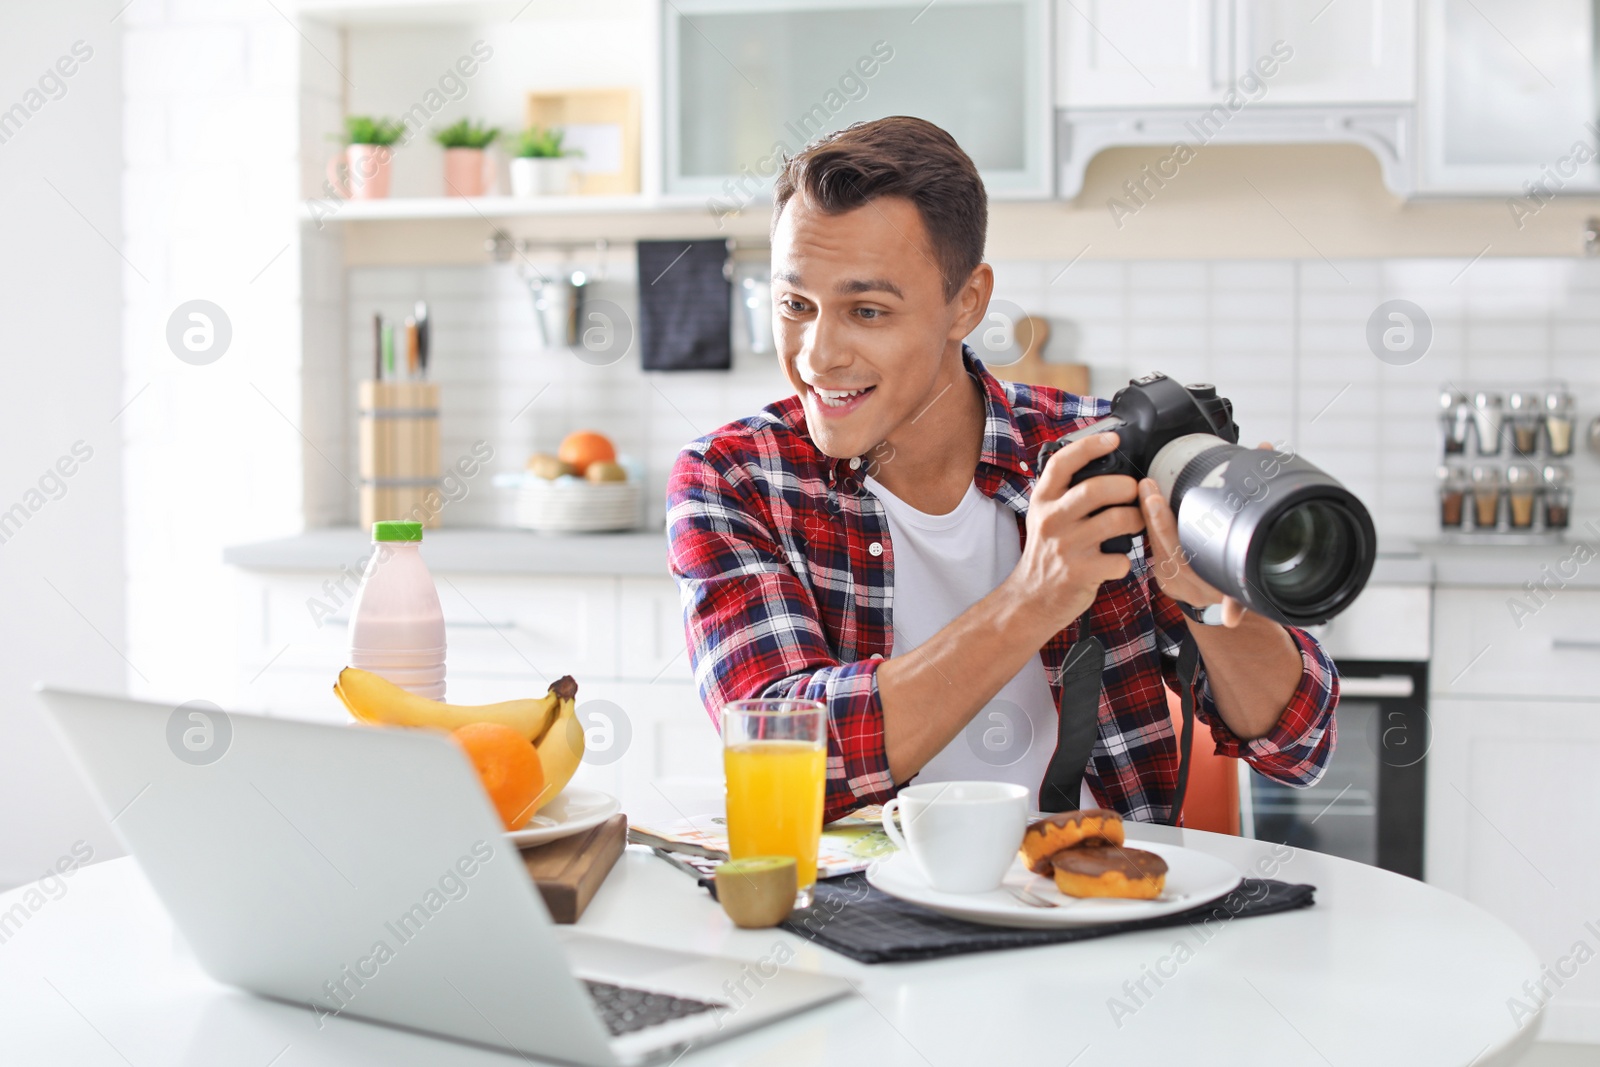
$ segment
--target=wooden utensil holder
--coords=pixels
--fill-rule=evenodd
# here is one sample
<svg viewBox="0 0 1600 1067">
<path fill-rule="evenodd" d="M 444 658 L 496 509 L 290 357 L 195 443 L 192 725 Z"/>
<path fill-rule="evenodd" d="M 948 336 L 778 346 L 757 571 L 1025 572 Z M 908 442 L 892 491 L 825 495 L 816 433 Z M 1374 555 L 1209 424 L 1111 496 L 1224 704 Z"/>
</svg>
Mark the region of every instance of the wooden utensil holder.
<svg viewBox="0 0 1600 1067">
<path fill-rule="evenodd" d="M 418 521 L 428 528 L 438 527 L 441 497 L 438 492 L 440 474 L 439 393 L 437 383 L 363 381 L 359 390 L 359 465 L 361 526 L 368 529 L 375 521 L 394 520 Z"/>
</svg>

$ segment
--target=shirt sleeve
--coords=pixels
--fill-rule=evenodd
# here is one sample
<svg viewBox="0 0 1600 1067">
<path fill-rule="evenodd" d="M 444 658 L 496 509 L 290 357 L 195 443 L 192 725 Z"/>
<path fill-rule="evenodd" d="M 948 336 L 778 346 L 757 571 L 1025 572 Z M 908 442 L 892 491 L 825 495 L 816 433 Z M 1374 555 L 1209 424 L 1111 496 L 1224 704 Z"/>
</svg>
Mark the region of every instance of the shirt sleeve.
<svg viewBox="0 0 1600 1067">
<path fill-rule="evenodd" d="M 1244 759 L 1266 777 L 1293 787 L 1306 788 L 1316 784 L 1325 773 L 1336 742 L 1335 707 L 1338 701 L 1338 675 L 1332 660 L 1310 634 L 1298 628 L 1285 627 L 1298 648 L 1302 667 L 1299 683 L 1271 731 L 1262 737 L 1242 742 L 1222 720 L 1211 691 L 1203 658 L 1198 664 L 1194 684 L 1196 717 L 1209 725 L 1218 755 Z M 1152 573 L 1147 580 L 1163 658 L 1163 671 L 1168 687 L 1180 692 L 1176 661 L 1179 643 L 1188 626 L 1176 602 L 1160 590 Z"/>
<path fill-rule="evenodd" d="M 827 709 L 827 772 L 824 822 L 834 819 L 861 805 L 888 799 L 894 786 L 884 746 L 882 709 L 875 675 L 881 659 L 842 663 L 829 645 L 814 598 L 797 574 L 773 530 L 767 505 L 745 468 L 731 464 L 721 471 L 693 446 L 680 453 L 668 482 L 669 569 L 679 587 L 685 619 L 686 642 L 697 686 L 714 728 L 720 726 L 720 709 L 726 701 L 767 697 L 805 698 L 821 702 Z"/>
</svg>

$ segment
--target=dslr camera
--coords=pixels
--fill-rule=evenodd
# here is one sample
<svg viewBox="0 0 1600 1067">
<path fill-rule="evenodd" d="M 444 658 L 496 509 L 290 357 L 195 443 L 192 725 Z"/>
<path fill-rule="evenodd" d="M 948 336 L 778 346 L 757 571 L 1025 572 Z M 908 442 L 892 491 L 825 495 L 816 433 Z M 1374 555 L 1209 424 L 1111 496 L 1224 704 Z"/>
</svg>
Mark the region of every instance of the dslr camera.
<svg viewBox="0 0 1600 1067">
<path fill-rule="evenodd" d="M 1091 434 L 1115 431 L 1121 437 L 1118 449 L 1089 463 L 1072 477 L 1073 485 L 1095 476 L 1119 474 L 1153 478 L 1173 510 L 1184 556 L 1200 578 L 1253 611 L 1285 624 L 1301 627 L 1324 623 L 1349 606 L 1364 588 L 1376 560 L 1376 531 L 1365 505 L 1336 480 L 1299 456 L 1240 446 L 1231 403 L 1208 384 L 1182 385 L 1161 373 L 1135 379 L 1114 395 L 1106 417 L 1041 447 L 1035 469 L 1042 470 L 1051 453 Z M 1102 543 L 1103 551 L 1125 553 L 1132 549 L 1132 537 L 1121 536 Z"/>
</svg>

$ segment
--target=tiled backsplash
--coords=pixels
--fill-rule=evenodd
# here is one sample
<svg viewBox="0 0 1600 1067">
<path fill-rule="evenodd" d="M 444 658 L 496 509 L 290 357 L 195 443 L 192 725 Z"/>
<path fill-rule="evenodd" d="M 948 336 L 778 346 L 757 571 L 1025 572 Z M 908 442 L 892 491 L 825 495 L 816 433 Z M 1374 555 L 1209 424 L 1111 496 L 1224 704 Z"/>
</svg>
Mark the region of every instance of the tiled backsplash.
<svg viewBox="0 0 1600 1067">
<path fill-rule="evenodd" d="M 1186 381 L 1209 380 L 1233 400 L 1246 441 L 1286 442 L 1339 478 L 1368 503 L 1384 539 L 1426 539 L 1436 534 L 1434 471 L 1439 460 L 1435 418 L 1440 384 L 1514 386 L 1563 379 L 1576 395 L 1581 432 L 1600 404 L 1600 263 L 1566 259 L 1483 259 L 1474 260 L 1012 261 L 995 263 L 997 296 L 1052 321 L 1047 360 L 1087 362 L 1096 393 L 1107 395 L 1136 374 L 1158 369 Z M 447 462 L 481 438 L 495 446 L 495 470 L 517 470 L 531 450 L 552 451 L 567 430 L 597 428 L 647 465 L 649 523 L 661 524 L 665 477 L 681 444 L 789 392 L 771 354 L 754 355 L 738 328 L 732 372 L 644 373 L 635 350 L 613 367 L 588 366 L 566 351 L 537 348 L 530 296 L 516 265 L 448 268 L 353 268 L 348 275 L 349 396 L 370 365 L 372 312 L 402 317 L 416 298 L 428 299 L 435 324 L 433 367 L 442 387 L 444 453 Z M 1413 301 L 1430 317 L 1433 341 L 1424 358 L 1404 367 L 1381 362 L 1366 345 L 1367 322 L 1380 303 L 1397 297 Z M 509 521 L 509 500 L 480 476 L 465 499 L 448 506 L 443 522 L 463 527 Z M 1600 465 L 1580 442 L 1574 458 L 1576 521 L 1600 516 Z M 615 253 L 593 292 L 634 314 L 637 304 L 632 255 Z M 346 469 L 355 467 L 352 419 Z M 536 261 L 547 274 L 558 264 Z"/>
</svg>

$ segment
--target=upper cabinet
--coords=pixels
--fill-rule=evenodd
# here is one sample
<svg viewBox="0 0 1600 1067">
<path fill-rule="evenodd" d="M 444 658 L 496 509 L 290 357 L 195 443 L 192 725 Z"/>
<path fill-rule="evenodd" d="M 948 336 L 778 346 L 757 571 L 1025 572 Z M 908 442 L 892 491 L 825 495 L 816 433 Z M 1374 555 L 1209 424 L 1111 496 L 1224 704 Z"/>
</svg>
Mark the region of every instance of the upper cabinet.
<svg viewBox="0 0 1600 1067">
<path fill-rule="evenodd" d="M 878 0 L 869 8 L 848 8 L 828 0 L 673 0 L 662 8 L 664 192 L 706 198 L 714 211 L 735 210 L 768 194 L 782 155 L 794 153 L 816 137 L 857 122 L 897 114 L 917 115 L 947 129 L 975 160 L 993 197 L 1048 197 L 1052 192 L 1053 129 L 1048 0 Z"/>
<path fill-rule="evenodd" d="M 1438 192 L 1527 194 L 1531 182 L 1548 194 L 1600 188 L 1595 117 L 1593 10 L 1588 0 L 1423 0 L 1424 83 L 1421 106 L 1422 189 Z"/>
<path fill-rule="evenodd" d="M 1214 105 L 1236 90 L 1262 105 L 1402 103 L 1415 99 L 1415 5 L 1387 0 L 1103 0 L 1057 0 L 1057 105 L 1069 109 Z"/>
</svg>

